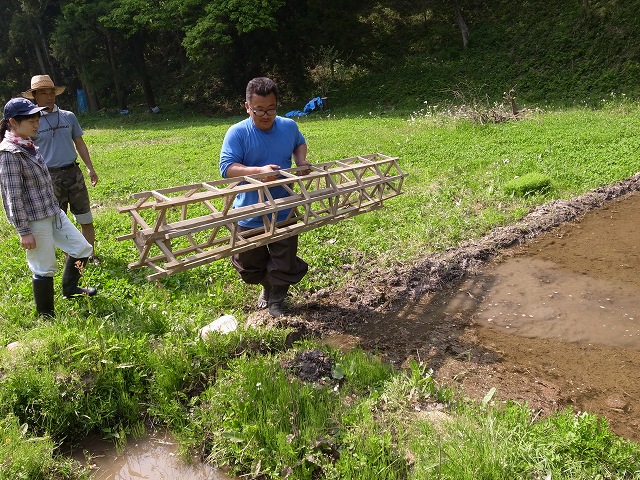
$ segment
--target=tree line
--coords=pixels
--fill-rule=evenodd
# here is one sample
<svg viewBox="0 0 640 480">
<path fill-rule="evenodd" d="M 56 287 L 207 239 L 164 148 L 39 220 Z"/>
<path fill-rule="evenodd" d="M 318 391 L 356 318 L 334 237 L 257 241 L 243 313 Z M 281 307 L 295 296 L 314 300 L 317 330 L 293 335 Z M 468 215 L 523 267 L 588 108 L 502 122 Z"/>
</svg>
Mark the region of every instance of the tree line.
<svg viewBox="0 0 640 480">
<path fill-rule="evenodd" d="M 25 90 L 32 75 L 47 73 L 59 84 L 84 90 L 90 109 L 111 108 L 127 109 L 132 101 L 143 102 L 150 109 L 161 101 L 199 104 L 208 108 L 223 107 L 229 96 L 241 94 L 247 80 L 255 76 L 268 75 L 278 79 L 289 96 L 294 97 L 313 91 L 322 94 L 345 66 L 365 62 L 392 41 L 390 31 L 407 16 L 423 17 L 425 24 L 446 24 L 466 47 L 469 34 L 461 4 L 456 0 L 397 0 L 393 1 L 347 0 L 328 2 L 321 0 L 117 0 L 3 0 L 0 8 L 1 68 L 0 90 L 5 99 Z"/>
<path fill-rule="evenodd" d="M 58 85 L 68 85 L 71 95 L 82 88 L 90 110 L 140 107 L 149 109 L 162 104 L 179 104 L 210 112 L 229 111 L 241 101 L 247 80 L 266 74 L 279 82 L 284 100 L 305 100 L 317 95 L 326 96 L 338 84 L 345 85 L 367 72 L 372 83 L 385 76 L 388 86 L 377 90 L 379 97 L 389 96 L 389 71 L 401 73 L 401 65 L 419 66 L 420 74 L 392 85 L 399 95 L 412 96 L 441 72 L 440 83 L 468 78 L 485 85 L 495 79 L 496 90 L 517 84 L 544 97 L 554 92 L 563 95 L 567 87 L 582 95 L 598 89 L 632 88 L 631 76 L 640 69 L 637 35 L 640 4 L 603 0 L 569 0 L 556 4 L 538 0 L 343 0 L 336 2 L 315 0 L 1 0 L 0 7 L 0 92 L 5 100 L 28 88 L 31 75 L 48 73 Z M 358 96 L 357 88 L 351 88 L 349 95 Z"/>
</svg>

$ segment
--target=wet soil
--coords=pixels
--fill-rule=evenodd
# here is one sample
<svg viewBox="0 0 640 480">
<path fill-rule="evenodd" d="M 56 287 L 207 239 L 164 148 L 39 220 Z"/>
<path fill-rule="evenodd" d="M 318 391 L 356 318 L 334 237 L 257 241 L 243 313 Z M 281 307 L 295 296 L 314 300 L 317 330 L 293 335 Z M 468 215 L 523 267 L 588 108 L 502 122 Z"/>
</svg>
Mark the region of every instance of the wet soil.
<svg viewBox="0 0 640 480">
<path fill-rule="evenodd" d="M 482 239 L 471 241 L 451 250 L 424 258 L 412 265 L 383 270 L 367 264 L 347 266 L 355 271 L 352 283 L 342 291 L 326 290 L 294 304 L 293 315 L 286 320 L 301 335 L 316 334 L 340 348 L 357 345 L 378 353 L 398 366 L 404 366 L 411 357 L 428 364 L 439 383 L 461 388 L 468 397 L 480 399 L 494 386 L 497 390 L 493 400 L 525 402 L 541 416 L 567 407 L 604 416 L 617 434 L 640 443 L 640 251 L 640 174 L 568 201 L 555 201 L 537 208 L 516 224 L 499 228 Z"/>
</svg>

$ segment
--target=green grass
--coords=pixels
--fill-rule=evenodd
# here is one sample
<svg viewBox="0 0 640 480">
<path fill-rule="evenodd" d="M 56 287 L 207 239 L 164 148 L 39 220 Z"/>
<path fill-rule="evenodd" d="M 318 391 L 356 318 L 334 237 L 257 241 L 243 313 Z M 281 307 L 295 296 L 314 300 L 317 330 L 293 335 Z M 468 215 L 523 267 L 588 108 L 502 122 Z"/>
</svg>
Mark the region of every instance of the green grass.
<svg viewBox="0 0 640 480">
<path fill-rule="evenodd" d="M 36 436 L 29 429 L 29 424 L 20 422 L 18 418 L 10 414 L 3 417 L 0 421 L 0 432 L 2 440 L 0 444 L 0 480 L 78 480 L 90 478 L 90 471 L 69 459 L 65 458 L 56 452 L 56 445 L 49 436 Z"/>
<path fill-rule="evenodd" d="M 0 349 L 0 446 L 9 438 L 12 448 L 0 449 L 0 465 L 46 472 L 50 462 L 64 469 L 67 461 L 58 457 L 58 444 L 79 442 L 90 433 L 99 433 L 122 445 L 127 434 L 139 434 L 149 422 L 168 426 L 186 444 L 208 451 L 211 460 L 232 465 L 238 473 L 259 472 L 271 479 L 290 471 L 298 478 L 309 478 L 320 470 L 326 478 L 493 478 L 533 478 L 554 471 L 554 478 L 640 478 L 637 445 L 618 440 L 594 416 L 565 414 L 546 420 L 529 418 L 525 407 L 493 408 L 470 413 L 457 407 L 466 403 L 433 383 L 426 364 L 401 373 L 381 364 L 374 356 L 326 351 L 340 367 L 324 385 L 306 384 L 282 367 L 303 345 L 288 346 L 286 329 L 267 330 L 243 328 L 227 336 L 215 336 L 208 342 L 197 340 L 197 330 L 223 313 L 232 313 L 242 323 L 253 309 L 258 288 L 243 284 L 226 259 L 153 282 L 146 281 L 146 269 L 128 270 L 127 265 L 138 257 L 133 243 L 114 240 L 130 230 L 130 219 L 115 209 L 131 203 L 134 192 L 218 179 L 217 157 L 225 130 L 237 119 L 166 116 L 88 117 L 80 119 L 101 183 L 90 191 L 96 214 L 97 250 L 104 264 L 88 267 L 84 281 L 99 288 L 99 296 L 72 302 L 62 299 L 57 275 L 56 320 L 35 317 L 28 269 L 14 231 L 2 215 L 0 232 L 6 240 L 0 246 L 0 345 L 21 341 L 18 350 Z M 398 157 L 405 173 L 404 193 L 379 210 L 302 234 L 300 255 L 311 265 L 310 273 L 293 291 L 302 297 L 321 288 L 339 289 L 351 275 L 344 265 L 408 263 L 517 220 L 534 206 L 559 198 L 568 198 L 633 175 L 638 169 L 640 134 L 640 106 L 628 101 L 604 102 L 600 107 L 529 113 L 523 120 L 480 125 L 419 104 L 406 113 L 322 114 L 300 119 L 299 124 L 309 143 L 309 160 L 314 163 L 377 152 Z M 442 431 L 423 422 L 418 430 L 412 408 L 425 402 L 444 404 L 455 425 Z M 534 171 L 554 187 L 516 196 L 506 186 Z M 50 478 L 43 473 L 11 478 Z M 80 473 L 69 473 L 67 478 L 82 478 Z M 39 451 L 29 445 L 46 445 Z"/>
<path fill-rule="evenodd" d="M 523 405 L 509 404 L 500 408 L 466 405 L 458 411 L 456 417 L 443 420 L 437 424 L 427 421 L 417 421 L 412 425 L 416 431 L 409 445 L 416 459 L 412 478 L 454 480 L 537 478 L 588 479 L 626 478 L 633 479 L 640 477 L 640 458 L 638 454 L 637 444 L 626 443 L 611 433 L 603 420 L 586 413 L 577 414 L 569 410 L 558 412 L 544 421 L 536 421 L 535 414 Z"/>
<path fill-rule="evenodd" d="M 549 177 L 536 172 L 531 172 L 519 177 L 515 178 L 504 185 L 504 189 L 506 193 L 519 196 L 544 195 L 552 189 L 552 183 Z"/>
</svg>

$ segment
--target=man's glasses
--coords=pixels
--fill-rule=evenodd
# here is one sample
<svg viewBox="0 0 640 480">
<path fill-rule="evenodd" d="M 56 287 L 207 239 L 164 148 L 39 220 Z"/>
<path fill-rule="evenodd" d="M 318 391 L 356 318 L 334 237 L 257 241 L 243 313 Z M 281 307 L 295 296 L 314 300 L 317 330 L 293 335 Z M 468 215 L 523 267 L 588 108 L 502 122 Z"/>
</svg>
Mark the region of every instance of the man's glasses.
<svg viewBox="0 0 640 480">
<path fill-rule="evenodd" d="M 271 116 L 272 116 L 276 115 L 277 111 L 276 109 L 270 109 L 265 111 L 263 110 L 255 110 L 252 106 L 248 108 L 252 111 L 254 115 L 258 117 L 262 117 L 266 115 Z"/>
</svg>

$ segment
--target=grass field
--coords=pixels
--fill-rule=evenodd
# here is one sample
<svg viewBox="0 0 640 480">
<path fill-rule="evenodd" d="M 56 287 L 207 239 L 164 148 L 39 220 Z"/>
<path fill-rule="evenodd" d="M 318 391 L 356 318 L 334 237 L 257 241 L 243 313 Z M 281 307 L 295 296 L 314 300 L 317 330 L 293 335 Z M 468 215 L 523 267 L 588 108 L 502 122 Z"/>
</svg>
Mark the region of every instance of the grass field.
<svg viewBox="0 0 640 480">
<path fill-rule="evenodd" d="M 138 256 L 132 243 L 114 240 L 130 230 L 129 218 L 116 209 L 132 202 L 131 193 L 218 179 L 217 158 L 225 130 L 241 117 L 224 119 L 160 114 L 80 118 L 100 181 L 90 192 L 95 209 L 98 253 L 104 264 L 88 267 L 84 281 L 99 288 L 99 296 L 71 303 L 56 295 L 56 320 L 35 317 L 29 273 L 14 230 L 2 215 L 0 229 L 5 240 L 0 247 L 0 346 L 20 341 L 18 349 L 0 349 L 0 478 L 87 478 L 88 472 L 58 455 L 56 446 L 97 432 L 122 444 L 127 434 L 140 434 L 148 424 L 167 425 L 185 445 L 207 453 L 211 462 L 229 465 L 235 473 L 250 473 L 256 478 L 279 478 L 288 471 L 295 478 L 377 478 L 548 478 L 640 478 L 639 446 L 616 438 L 602 421 L 587 414 L 560 413 L 551 419 L 536 420 L 524 405 L 497 406 L 488 398 L 480 405 L 471 405 L 434 384 L 427 365 L 413 365 L 410 371 L 395 371 L 366 352 L 341 353 L 324 349 L 336 366 L 323 385 L 310 385 L 291 378 L 281 366 L 313 343 L 285 346 L 286 330 L 245 329 L 204 342 L 196 339 L 198 329 L 224 313 L 233 314 L 242 322 L 252 309 L 258 290 L 242 283 L 226 259 L 153 282 L 146 281 L 146 269 L 128 270 L 126 266 Z M 619 100 L 602 102 L 600 108 L 528 112 L 521 121 L 479 124 L 447 109 L 417 105 L 415 110 L 393 115 L 379 111 L 360 114 L 322 113 L 298 120 L 309 145 L 309 161 L 315 163 L 378 152 L 397 157 L 407 176 L 403 193 L 380 210 L 302 234 L 300 254 L 310 265 L 310 272 L 293 293 L 340 287 L 350 275 L 341 266 L 362 257 L 377 264 L 407 263 L 486 233 L 494 227 L 514 222 L 536 205 L 558 198 L 568 198 L 635 174 L 640 156 L 640 105 Z M 435 426 L 412 415 L 410 405 L 430 401 L 444 403 L 449 421 Z M 513 187 L 517 178 L 532 178 L 546 188 Z"/>
</svg>

